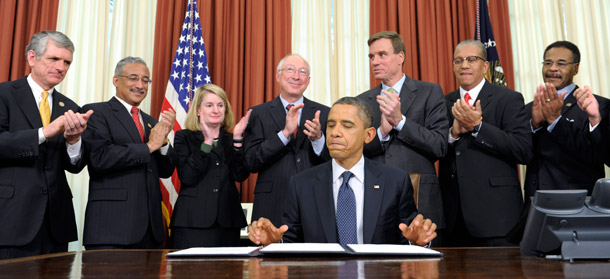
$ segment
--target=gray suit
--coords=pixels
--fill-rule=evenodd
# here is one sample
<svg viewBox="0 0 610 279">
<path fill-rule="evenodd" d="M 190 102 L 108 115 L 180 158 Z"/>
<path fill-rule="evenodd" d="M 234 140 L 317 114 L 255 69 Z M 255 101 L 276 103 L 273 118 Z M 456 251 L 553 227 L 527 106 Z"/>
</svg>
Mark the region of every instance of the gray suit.
<svg viewBox="0 0 610 279">
<path fill-rule="evenodd" d="M 370 144 L 364 146 L 364 156 L 404 170 L 409 173 L 417 173 L 421 174 L 417 204 L 419 212 L 436 223 L 439 228 L 444 228 L 445 223 L 443 214 L 442 201 L 439 184 L 434 163 L 446 154 L 448 146 L 447 139 L 449 123 L 447 119 L 447 114 L 441 87 L 437 84 L 414 80 L 407 76 L 400 91 L 401 113 L 405 116 L 406 121 L 401 131 L 391 130 L 389 141 L 381 143 L 377 135 Z M 379 127 L 381 120 L 381 113 L 375 97 L 381 93 L 381 85 L 363 93 L 358 96 L 370 106 L 374 113 L 373 127 Z"/>
</svg>

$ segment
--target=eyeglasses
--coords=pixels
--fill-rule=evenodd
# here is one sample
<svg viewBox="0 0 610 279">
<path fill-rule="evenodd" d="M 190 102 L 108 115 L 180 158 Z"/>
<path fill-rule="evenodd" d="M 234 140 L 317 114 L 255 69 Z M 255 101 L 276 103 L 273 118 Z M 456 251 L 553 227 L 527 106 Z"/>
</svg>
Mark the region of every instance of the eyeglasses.
<svg viewBox="0 0 610 279">
<path fill-rule="evenodd" d="M 486 60 L 482 58 L 477 56 L 468 56 L 470 57 L 460 58 L 454 58 L 452 61 L 453 65 L 455 66 L 459 66 L 463 64 L 465 60 L 466 62 L 467 60 L 468 65 L 472 65 L 473 64 L 478 60 L 480 59 L 480 60 L 484 61 Z"/>
<path fill-rule="evenodd" d="M 556 62 L 549 60 L 545 60 L 547 61 L 542 62 L 543 67 L 545 68 L 549 68 L 553 66 L 553 65 L 557 65 L 558 68 L 564 68 L 571 64 L 576 64 L 579 62 L 568 62 L 564 60 L 560 60 Z"/>
<path fill-rule="evenodd" d="M 117 76 L 126 78 L 131 82 L 135 83 L 141 80 L 143 83 L 150 84 L 152 83 L 152 80 L 148 77 L 145 76 L 141 78 L 134 74 L 132 75 L 127 76 L 121 75 L 117 75 Z"/>
<path fill-rule="evenodd" d="M 285 71 L 285 73 L 289 74 L 293 74 L 298 71 L 297 70 L 296 68 L 292 67 L 288 66 L 290 67 L 286 67 L 279 70 L 281 71 Z M 303 77 L 309 76 L 309 71 L 308 71 L 304 68 L 302 68 L 298 70 L 299 77 L 300 76 L 305 76 Z"/>
</svg>

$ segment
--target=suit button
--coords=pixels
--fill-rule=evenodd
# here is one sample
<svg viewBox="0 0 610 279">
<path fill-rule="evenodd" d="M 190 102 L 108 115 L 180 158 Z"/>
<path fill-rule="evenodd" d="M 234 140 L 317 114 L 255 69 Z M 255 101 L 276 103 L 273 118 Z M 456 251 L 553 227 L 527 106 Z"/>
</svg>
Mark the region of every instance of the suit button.
<svg viewBox="0 0 610 279">
<path fill-rule="evenodd" d="M 461 155 L 461 151 L 456 151 L 456 156 L 457 156 Z"/>
<path fill-rule="evenodd" d="M 299 158 L 297 158 L 296 161 L 298 163 L 300 163 L 301 159 Z"/>
<path fill-rule="evenodd" d="M 215 164 L 218 166 L 219 164 L 218 160 Z"/>
<path fill-rule="evenodd" d="M 148 172 L 152 173 L 153 171 L 151 169 L 147 169 Z"/>
<path fill-rule="evenodd" d="M 390 154 L 386 154 L 385 158 L 386 156 L 386 158 L 390 158 L 393 156 Z"/>
<path fill-rule="evenodd" d="M 34 155 L 33 152 L 29 152 L 28 154 L 29 156 L 33 156 Z"/>
<path fill-rule="evenodd" d="M 217 192 L 220 190 L 216 188 L 212 190 L 212 191 L 216 193 Z"/>
<path fill-rule="evenodd" d="M 45 170 L 49 170 L 52 168 L 49 166 L 45 166 Z"/>
</svg>

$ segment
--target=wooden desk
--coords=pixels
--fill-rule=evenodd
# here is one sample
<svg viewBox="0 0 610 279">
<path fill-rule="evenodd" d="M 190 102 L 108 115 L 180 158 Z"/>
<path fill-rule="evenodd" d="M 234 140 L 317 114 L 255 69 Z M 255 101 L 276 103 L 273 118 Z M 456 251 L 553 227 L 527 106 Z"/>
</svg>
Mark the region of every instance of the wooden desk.
<svg viewBox="0 0 610 279">
<path fill-rule="evenodd" d="M 170 250 L 107 250 L 64 253 L 0 261 L 0 278 L 69 278 L 92 277 L 121 278 L 182 278 L 186 277 L 207 278 L 284 278 L 288 277 L 311 278 L 490 278 L 498 277 L 509 278 L 610 278 L 610 261 L 590 261 L 573 263 L 520 256 L 519 248 L 444 248 L 438 250 L 444 253 L 443 259 L 415 259 L 391 257 L 331 257 L 271 258 L 267 257 L 245 258 L 216 258 L 166 259 L 164 255 Z"/>
</svg>

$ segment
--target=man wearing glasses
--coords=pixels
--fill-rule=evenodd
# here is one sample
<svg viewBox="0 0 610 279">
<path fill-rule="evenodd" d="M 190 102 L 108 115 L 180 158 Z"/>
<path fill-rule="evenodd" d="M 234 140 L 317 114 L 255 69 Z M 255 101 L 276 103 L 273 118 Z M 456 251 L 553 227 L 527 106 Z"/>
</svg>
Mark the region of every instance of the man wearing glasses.
<svg viewBox="0 0 610 279">
<path fill-rule="evenodd" d="M 442 246 L 501 246 L 510 245 L 505 236 L 519 220 L 523 202 L 517 164 L 526 164 L 533 156 L 532 141 L 522 95 L 507 88 L 490 84 L 484 77 L 489 67 L 484 46 L 479 41 L 469 40 L 458 44 L 454 52 L 453 69 L 460 88 L 446 96 L 446 104 L 451 127 L 446 137 L 450 146 L 446 156 L 440 162 L 440 180 L 446 224 L 446 230 L 443 235 Z"/>
<path fill-rule="evenodd" d="M 364 146 L 364 155 L 374 160 L 402 169 L 412 175 L 415 194 L 415 201 L 420 213 L 429 218 L 441 229 L 445 227 L 439 183 L 434 163 L 447 153 L 447 132 L 449 127 L 442 89 L 438 84 L 420 81 L 412 79 L 403 73 L 402 69 L 406 59 L 404 42 L 398 33 L 391 31 L 383 31 L 372 35 L 368 41 L 369 49 L 369 58 L 371 70 L 375 77 L 381 84 L 359 95 L 373 110 L 373 125 L 377 130 L 377 137 Z"/>
<path fill-rule="evenodd" d="M 330 160 L 330 156 L 326 147 L 324 133 L 329 110 L 328 107 L 305 98 L 303 94 L 310 81 L 310 70 L 308 62 L 297 54 L 289 54 L 278 63 L 276 77 L 280 90 L 278 97 L 266 103 L 253 107 L 244 140 L 245 164 L 250 171 L 259 175 L 255 187 L 252 220 L 256 220 L 262 217 L 269 219 L 274 225 L 282 224 L 283 206 L 289 180 L 292 175 L 299 173 L 323 162 Z"/>
<path fill-rule="evenodd" d="M 148 68 L 143 60 L 137 57 L 126 57 L 117 63 L 113 80 L 116 90 L 116 96 L 105 102 L 86 105 L 83 109 L 91 109 L 95 111 L 95 118 L 90 118 L 89 127 L 83 136 L 89 160 L 88 167 L 90 178 L 88 200 L 85 219 L 84 244 L 87 249 L 149 249 L 162 248 L 164 236 L 161 206 L 160 177 L 166 178 L 172 175 L 176 161 L 175 152 L 167 142 L 167 135 L 173 128 L 176 114 L 171 110 L 163 112 L 159 121 L 137 108 L 147 95 L 148 87 L 151 81 Z"/>
<path fill-rule="evenodd" d="M 534 143 L 534 159 L 527 166 L 525 186 L 526 202 L 538 190 L 565 189 L 586 189 L 590 195 L 596 180 L 605 176 L 604 169 L 604 158 L 602 150 L 595 143 L 595 137 L 599 138 L 606 128 L 609 100 L 599 96 L 593 95 L 591 90 L 587 85 L 580 89 L 573 81 L 574 76 L 579 72 L 580 54 L 578 47 L 569 41 L 558 41 L 551 44 L 545 49 L 542 67 L 542 73 L 545 84 L 538 86 L 533 102 L 529 103 L 526 107 L 529 117 Z"/>
</svg>

